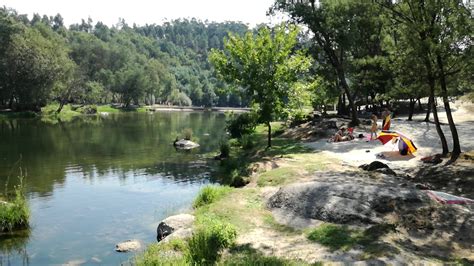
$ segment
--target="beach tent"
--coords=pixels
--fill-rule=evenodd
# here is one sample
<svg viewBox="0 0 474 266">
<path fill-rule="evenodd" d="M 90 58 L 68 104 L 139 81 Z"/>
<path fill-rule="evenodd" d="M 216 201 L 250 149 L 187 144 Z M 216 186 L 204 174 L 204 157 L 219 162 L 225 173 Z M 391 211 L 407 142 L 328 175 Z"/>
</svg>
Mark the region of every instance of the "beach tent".
<svg viewBox="0 0 474 266">
<path fill-rule="evenodd" d="M 411 139 L 410 139 L 401 133 L 400 132 L 392 131 L 388 131 L 384 130 L 378 135 L 377 139 L 381 141 L 383 145 L 392 140 L 397 138 L 398 144 L 398 148 L 401 154 L 404 155 L 410 154 L 414 153 L 417 149 L 417 148 Z"/>
</svg>

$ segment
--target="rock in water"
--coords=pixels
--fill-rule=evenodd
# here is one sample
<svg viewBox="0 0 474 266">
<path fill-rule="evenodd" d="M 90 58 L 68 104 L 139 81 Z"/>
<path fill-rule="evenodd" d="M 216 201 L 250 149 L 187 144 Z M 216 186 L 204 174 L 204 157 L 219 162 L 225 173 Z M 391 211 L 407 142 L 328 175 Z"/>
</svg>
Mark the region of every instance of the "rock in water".
<svg viewBox="0 0 474 266">
<path fill-rule="evenodd" d="M 173 143 L 176 148 L 183 149 L 187 150 L 195 148 L 200 146 L 200 145 L 196 143 L 189 140 L 183 139 L 176 141 Z"/>
<path fill-rule="evenodd" d="M 168 236 L 172 235 L 178 238 L 184 238 L 188 236 L 192 233 L 191 228 L 195 218 L 193 215 L 187 214 L 179 214 L 177 215 L 171 216 L 167 218 L 160 222 L 157 228 L 157 241 L 161 241 Z"/>
<path fill-rule="evenodd" d="M 116 244 L 116 249 L 114 249 L 118 252 L 126 252 L 135 251 L 141 248 L 141 244 L 140 241 L 136 240 L 129 240 Z"/>
</svg>

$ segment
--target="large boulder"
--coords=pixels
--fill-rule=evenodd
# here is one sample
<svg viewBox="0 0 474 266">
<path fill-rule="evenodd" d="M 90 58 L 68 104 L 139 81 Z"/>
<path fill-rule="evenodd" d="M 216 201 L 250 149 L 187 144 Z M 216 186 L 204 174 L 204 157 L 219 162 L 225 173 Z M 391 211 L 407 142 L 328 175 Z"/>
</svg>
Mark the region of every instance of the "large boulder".
<svg viewBox="0 0 474 266">
<path fill-rule="evenodd" d="M 178 140 L 173 143 L 176 148 L 181 149 L 187 150 L 199 147 L 200 145 L 190 140 L 182 139 L 180 140 Z"/>
<path fill-rule="evenodd" d="M 272 209 L 285 212 L 294 217 L 299 217 L 319 220 L 343 224 L 376 223 L 382 222 L 382 218 L 385 213 L 393 211 L 395 208 L 409 205 L 414 208 L 424 202 L 430 202 L 425 194 L 415 189 L 400 188 L 395 186 L 350 183 L 322 182 L 307 182 L 305 183 L 293 184 L 282 188 L 269 199 L 268 203 L 268 207 Z"/>
<path fill-rule="evenodd" d="M 185 238 L 189 237 L 192 233 L 192 226 L 194 222 L 195 218 L 193 215 L 187 214 L 179 214 L 177 215 L 171 216 L 167 218 L 160 222 L 157 228 L 157 242 L 161 241 L 165 239 L 176 238 Z"/>
</svg>

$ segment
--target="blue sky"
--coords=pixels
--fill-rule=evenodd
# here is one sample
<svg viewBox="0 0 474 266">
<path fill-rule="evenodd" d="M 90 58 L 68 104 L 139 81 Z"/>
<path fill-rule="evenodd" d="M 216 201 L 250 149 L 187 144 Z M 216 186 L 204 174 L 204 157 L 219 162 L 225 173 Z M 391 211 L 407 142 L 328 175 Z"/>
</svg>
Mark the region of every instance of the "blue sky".
<svg viewBox="0 0 474 266">
<path fill-rule="evenodd" d="M 259 23 L 265 23 L 276 22 L 265 16 L 266 12 L 275 0 L 171 0 L 127 0 L 129 1 L 120 0 L 113 1 L 89 0 L 3 0 L 1 5 L 16 9 L 21 14 L 28 14 L 31 19 L 33 13 L 45 14 L 49 16 L 53 16 L 59 13 L 63 16 L 66 26 L 75 23 L 80 23 L 81 19 L 91 17 L 94 23 L 100 21 L 110 26 L 117 23 L 119 18 L 124 18 L 129 25 L 135 23 L 139 25 L 150 24 L 154 23 L 160 24 L 164 21 L 179 18 L 189 18 L 194 17 L 203 20 L 215 21 L 219 22 L 228 21 L 241 21 L 252 26 Z"/>
</svg>

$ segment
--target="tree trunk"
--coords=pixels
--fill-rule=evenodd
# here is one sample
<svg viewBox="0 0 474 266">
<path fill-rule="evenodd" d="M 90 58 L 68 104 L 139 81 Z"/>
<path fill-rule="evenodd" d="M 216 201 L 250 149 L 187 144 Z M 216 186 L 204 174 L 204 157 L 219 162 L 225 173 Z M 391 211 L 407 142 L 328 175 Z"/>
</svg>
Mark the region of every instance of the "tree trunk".
<svg viewBox="0 0 474 266">
<path fill-rule="evenodd" d="M 419 98 L 417 98 L 418 105 L 418 109 L 420 112 L 424 110 L 423 109 L 421 102 L 421 99 Z"/>
<path fill-rule="evenodd" d="M 343 99 L 343 93 L 339 95 L 337 109 L 337 114 L 339 115 L 343 115 L 345 112 L 345 105 Z"/>
<path fill-rule="evenodd" d="M 270 148 L 271 146 L 271 123 L 269 122 L 267 122 L 268 132 L 267 139 L 268 137 L 267 148 Z"/>
<path fill-rule="evenodd" d="M 443 101 L 446 112 L 447 117 L 449 124 L 450 130 L 452 134 L 453 142 L 453 150 L 451 156 L 450 162 L 454 162 L 459 156 L 461 152 L 460 144 L 459 139 L 458 133 L 453 119 L 450 107 L 447 91 L 447 87 L 445 77 L 443 62 L 441 57 L 438 53 L 437 58 L 438 71 L 440 71 L 439 76 L 440 82 Z"/>
<path fill-rule="evenodd" d="M 428 103 L 426 116 L 424 120 L 424 122 L 429 122 L 430 113 L 432 108 L 431 107 L 432 103 L 434 100 L 431 96 L 430 94 L 429 98 Z"/>
<path fill-rule="evenodd" d="M 440 138 L 440 139 L 442 146 L 442 154 L 445 155 L 449 152 L 447 143 L 446 138 L 441 128 L 438 117 L 436 104 L 434 99 L 435 95 L 435 79 L 432 73 L 431 62 L 430 64 L 429 59 L 424 61 L 427 68 L 428 75 L 427 76 L 430 89 L 431 108 L 433 113 L 433 116 L 437 132 Z"/>
<path fill-rule="evenodd" d="M 416 102 L 416 100 L 411 98 L 410 97 L 409 112 L 408 121 L 412 121 L 412 117 L 413 115 Z"/>
<path fill-rule="evenodd" d="M 338 70 L 338 74 L 342 87 L 344 90 L 348 100 L 351 111 L 351 122 L 352 126 L 356 126 L 359 125 L 360 121 L 358 119 L 357 114 L 357 110 L 349 90 L 349 87 L 345 79 L 345 76 L 342 70 Z"/>
<path fill-rule="evenodd" d="M 56 111 L 57 114 L 59 114 L 63 108 L 65 104 L 65 101 L 60 101 L 60 103 L 59 107 Z"/>
</svg>

